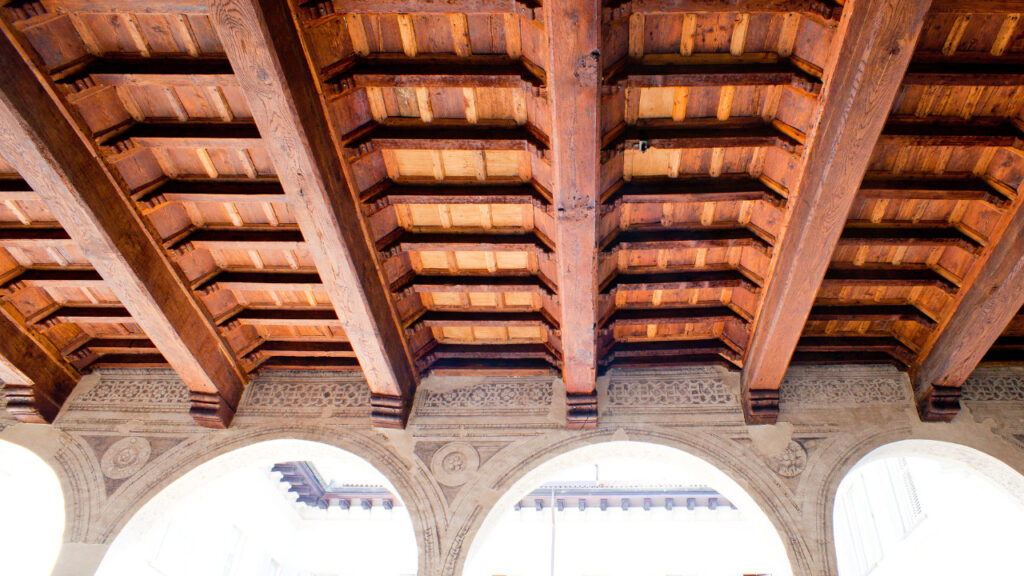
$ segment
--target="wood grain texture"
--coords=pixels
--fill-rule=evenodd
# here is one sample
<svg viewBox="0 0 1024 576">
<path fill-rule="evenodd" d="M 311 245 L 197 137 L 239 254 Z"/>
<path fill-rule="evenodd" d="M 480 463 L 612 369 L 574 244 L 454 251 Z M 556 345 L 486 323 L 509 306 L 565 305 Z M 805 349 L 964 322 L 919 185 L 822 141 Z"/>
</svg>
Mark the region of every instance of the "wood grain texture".
<svg viewBox="0 0 1024 576">
<path fill-rule="evenodd" d="M 1018 207 L 999 242 L 992 247 L 978 273 L 965 289 L 951 317 L 929 342 L 922 357 L 911 372 L 921 419 L 928 421 L 951 419 L 958 410 L 958 404 L 953 405 L 959 389 L 970 374 L 978 365 L 1024 304 L 1024 209 Z"/>
<path fill-rule="evenodd" d="M 80 374 L 60 356 L 58 352 L 30 332 L 19 315 L 7 306 L 0 306 L 0 378 L 3 382 L 2 394 L 6 397 L 7 411 L 23 422 L 36 423 L 52 423 L 67 396 L 80 378 Z"/>
<path fill-rule="evenodd" d="M 417 382 L 417 373 L 404 341 L 354 195 L 345 179 L 349 167 L 342 163 L 324 112 L 321 96 L 305 56 L 298 31 L 286 4 L 269 0 L 217 0 L 211 3 L 212 19 L 242 87 L 302 233 L 339 319 L 342 323 L 373 393 L 377 425 L 403 427 Z"/>
<path fill-rule="evenodd" d="M 602 71 L 600 48 L 601 38 L 601 5 L 597 0 L 570 0 L 548 6 L 549 58 L 548 71 L 552 121 L 553 192 L 556 218 L 556 244 L 558 248 L 558 275 L 563 351 L 563 378 L 569 399 L 568 424 L 574 428 L 595 428 L 597 416 L 595 388 L 596 367 L 597 263 L 597 205 L 599 201 L 600 165 L 598 154 L 601 145 L 599 116 L 601 105 L 600 87 Z"/>
<path fill-rule="evenodd" d="M 760 413 L 752 409 L 750 390 L 778 390 L 821 283 L 872 154 L 909 62 L 928 9 L 929 1 L 893 0 L 858 0 L 845 4 L 822 95 L 821 115 L 808 147 L 804 171 L 791 203 L 787 228 L 777 251 L 774 266 L 747 353 L 743 376 L 745 416 L 749 423 L 772 423 L 778 414 L 770 410 Z"/>
<path fill-rule="evenodd" d="M 0 60 L 6 76 L 0 87 L 0 153 L 7 158 L 18 158 L 21 174 L 35 190 L 138 323 L 194 393 L 202 395 L 203 403 L 193 406 L 192 416 L 203 426 L 225 427 L 229 424 L 247 379 L 210 319 L 200 307 L 190 289 L 130 202 L 122 184 L 100 159 L 98 147 L 75 122 L 75 117 L 61 101 L 49 79 L 41 71 L 32 54 L 22 51 L 17 32 L 5 22 L 0 40 Z"/>
</svg>

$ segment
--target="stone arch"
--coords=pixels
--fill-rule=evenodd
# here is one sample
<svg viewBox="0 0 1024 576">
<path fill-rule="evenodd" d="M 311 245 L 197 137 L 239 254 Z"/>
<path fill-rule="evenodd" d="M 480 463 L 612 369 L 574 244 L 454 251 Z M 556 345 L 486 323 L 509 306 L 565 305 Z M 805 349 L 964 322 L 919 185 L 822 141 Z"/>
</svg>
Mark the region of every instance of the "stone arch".
<svg viewBox="0 0 1024 576">
<path fill-rule="evenodd" d="M 382 474 L 390 483 L 408 511 L 416 541 L 419 573 L 425 573 L 433 567 L 437 549 L 436 532 L 433 528 L 432 502 L 436 497 L 430 493 L 430 483 L 417 468 L 410 466 L 388 447 L 384 436 L 367 431 L 347 431 L 339 433 L 319 428 L 298 428 L 293 425 L 206 434 L 187 440 L 153 461 L 119 488 L 108 500 L 109 506 L 97 523 L 97 541 L 111 545 L 136 515 L 161 494 L 191 473 L 222 458 L 268 442 L 283 441 L 309 442 L 326 448 L 346 452 L 364 461 Z"/>
<path fill-rule="evenodd" d="M 839 489 L 844 479 L 863 465 L 893 457 L 921 457 L 963 465 L 977 472 L 1015 497 L 1024 505 L 1024 453 L 986 430 L 971 429 L 962 423 L 954 429 L 949 425 L 939 426 L 925 424 L 914 429 L 899 428 L 853 437 L 844 445 L 845 449 L 820 481 L 818 495 L 818 517 L 815 522 L 823 532 L 826 551 L 827 575 L 839 575 L 835 539 L 834 511 Z"/>
<path fill-rule="evenodd" d="M 535 437 L 507 449 L 497 466 L 486 465 L 481 468 L 479 477 L 470 493 L 486 493 L 499 495 L 486 505 L 463 501 L 454 515 L 462 517 L 462 522 L 449 540 L 442 573 L 446 576 L 461 574 L 470 552 L 483 533 L 486 537 L 488 519 L 497 517 L 496 511 L 506 499 L 510 503 L 516 499 L 514 493 L 530 482 L 533 473 L 574 452 L 620 442 L 671 450 L 694 462 L 699 462 L 705 471 L 712 471 L 715 487 L 739 503 L 754 507 L 766 517 L 778 535 L 794 574 L 812 574 L 809 555 L 799 530 L 799 516 L 791 497 L 786 495 L 770 470 L 753 450 L 739 442 L 703 432 L 688 431 L 684 434 L 677 434 L 661 429 L 639 427 L 599 430 L 581 433 L 556 433 Z"/>
<path fill-rule="evenodd" d="M 0 522 L 0 556 L 3 562 L 3 571 L 28 576 L 44 576 L 50 574 L 60 552 L 66 524 L 65 517 L 67 513 L 65 505 L 64 487 L 53 465 L 34 451 L 20 444 L 0 439 L 0 494 L 6 522 Z"/>
</svg>

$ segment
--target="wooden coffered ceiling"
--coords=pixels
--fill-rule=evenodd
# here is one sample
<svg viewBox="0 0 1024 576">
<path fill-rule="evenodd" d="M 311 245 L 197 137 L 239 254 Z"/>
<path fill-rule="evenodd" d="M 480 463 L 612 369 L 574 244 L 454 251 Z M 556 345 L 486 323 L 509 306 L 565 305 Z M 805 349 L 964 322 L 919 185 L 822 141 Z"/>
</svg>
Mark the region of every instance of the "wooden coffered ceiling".
<svg viewBox="0 0 1024 576">
<path fill-rule="evenodd" d="M 979 362 L 1024 362 L 1024 0 L 467 0 L 0 0 L 0 355 L 7 409 L 25 421 L 51 421 L 81 374 L 103 366 L 170 366 L 188 384 L 198 424 L 227 427 L 252 372 L 277 369 L 363 370 L 371 390 L 375 425 L 404 427 L 418 380 L 427 373 L 560 373 L 566 386 L 569 427 L 596 425 L 595 378 L 608 368 L 719 364 L 741 371 L 747 422 L 774 423 L 784 371 L 793 363 L 892 363 L 910 372 L 924 420 L 949 420 L 959 408 L 959 387 Z"/>
</svg>

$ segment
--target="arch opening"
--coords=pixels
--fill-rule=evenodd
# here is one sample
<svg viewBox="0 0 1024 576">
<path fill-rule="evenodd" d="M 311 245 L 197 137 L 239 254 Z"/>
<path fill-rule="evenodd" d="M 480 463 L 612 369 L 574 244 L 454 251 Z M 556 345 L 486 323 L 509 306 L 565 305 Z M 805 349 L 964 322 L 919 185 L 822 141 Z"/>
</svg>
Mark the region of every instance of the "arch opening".
<svg viewBox="0 0 1024 576">
<path fill-rule="evenodd" d="M 562 576 L 701 574 L 706 576 L 745 574 L 788 575 L 792 573 L 783 543 L 770 519 L 747 492 L 721 470 L 694 455 L 663 445 L 632 441 L 612 441 L 581 447 L 546 461 L 520 478 L 497 502 L 483 522 L 470 547 L 462 574 L 468 576 L 552 574 Z"/>
<path fill-rule="evenodd" d="M 28 576 L 44 576 L 51 573 L 61 547 L 65 523 L 64 497 L 60 482 L 55 472 L 44 460 L 28 449 L 0 439 L 0 507 L 3 511 L 4 521 L 0 521 L 0 572 Z"/>
<path fill-rule="evenodd" d="M 113 542 L 96 572 L 97 576 L 120 576 L 126 574 L 145 576 L 243 575 L 264 576 L 411 576 L 417 573 L 418 554 L 412 519 L 397 490 L 385 476 L 364 459 L 336 447 L 305 440 L 280 439 L 261 442 L 229 452 L 197 466 L 154 496 L 129 520 Z"/>
<path fill-rule="evenodd" d="M 929 440 L 906 440 L 885 445 L 871 452 L 854 465 L 839 484 L 833 508 L 832 522 L 838 574 L 842 576 L 884 576 L 913 573 L 940 576 L 946 575 L 1011 573 L 1024 564 L 1024 549 L 1018 543 L 1024 528 L 1024 477 L 1001 461 L 975 449 L 951 443 Z"/>
</svg>

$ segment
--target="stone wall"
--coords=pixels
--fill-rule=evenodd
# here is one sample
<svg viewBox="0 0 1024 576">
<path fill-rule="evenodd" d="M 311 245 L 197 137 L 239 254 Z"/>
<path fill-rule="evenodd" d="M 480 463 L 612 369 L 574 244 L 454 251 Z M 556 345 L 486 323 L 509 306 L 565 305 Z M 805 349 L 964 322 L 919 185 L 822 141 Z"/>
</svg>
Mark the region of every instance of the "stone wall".
<svg viewBox="0 0 1024 576">
<path fill-rule="evenodd" d="M 834 496 L 842 478 L 861 458 L 880 446 L 907 439 L 939 440 L 974 448 L 1024 473 L 1024 370 L 979 370 L 964 387 L 964 408 L 952 423 L 920 423 L 906 376 L 890 367 L 793 368 L 784 384 L 778 425 L 747 427 L 739 403 L 739 374 L 716 368 L 614 371 L 597 382 L 601 420 L 597 431 L 571 432 L 564 428 L 565 396 L 556 378 L 429 378 L 421 385 L 407 430 L 374 430 L 369 425 L 368 389 L 359 376 L 333 373 L 281 372 L 258 377 L 246 392 L 231 430 L 213 431 L 196 426 L 188 415 L 188 395 L 173 373 L 155 370 L 108 370 L 83 379 L 52 427 L 0 420 L 0 438 L 29 447 L 53 466 L 64 486 L 67 514 L 65 542 L 55 575 L 91 574 L 123 526 L 151 497 L 198 464 L 241 447 L 270 439 L 293 438 L 329 443 L 364 458 L 389 477 L 410 511 L 420 547 L 420 575 L 452 576 L 459 574 L 474 538 L 495 502 L 520 478 L 546 460 L 582 446 L 613 440 L 634 440 L 675 447 L 718 467 L 752 497 L 778 529 L 796 576 L 835 574 L 831 519 Z"/>
</svg>

